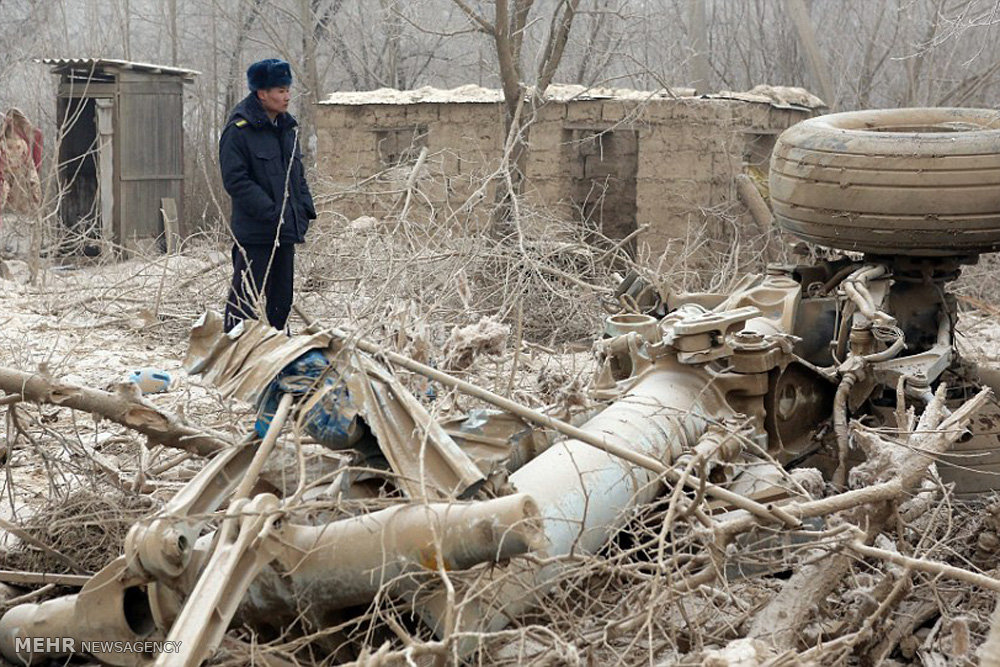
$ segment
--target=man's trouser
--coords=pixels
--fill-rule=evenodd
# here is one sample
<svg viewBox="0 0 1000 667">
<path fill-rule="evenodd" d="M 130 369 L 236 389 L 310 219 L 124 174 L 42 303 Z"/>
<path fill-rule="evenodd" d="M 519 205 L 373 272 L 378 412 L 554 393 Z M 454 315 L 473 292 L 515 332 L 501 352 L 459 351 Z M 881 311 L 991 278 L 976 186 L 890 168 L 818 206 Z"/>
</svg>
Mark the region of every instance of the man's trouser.
<svg viewBox="0 0 1000 667">
<path fill-rule="evenodd" d="M 225 313 L 225 328 L 227 332 L 243 320 L 249 318 L 258 319 L 262 300 L 268 323 L 273 327 L 280 330 L 284 329 L 292 305 L 293 293 L 295 247 L 293 243 L 284 243 L 277 247 L 270 245 L 233 245 L 232 254 L 234 273 Z"/>
</svg>

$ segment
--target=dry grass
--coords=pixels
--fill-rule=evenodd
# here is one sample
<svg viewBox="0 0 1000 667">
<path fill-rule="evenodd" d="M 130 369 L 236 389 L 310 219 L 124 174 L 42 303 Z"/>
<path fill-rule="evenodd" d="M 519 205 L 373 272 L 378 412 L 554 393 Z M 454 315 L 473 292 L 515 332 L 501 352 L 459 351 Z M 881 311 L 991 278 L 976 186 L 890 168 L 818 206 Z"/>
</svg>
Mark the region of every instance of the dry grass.
<svg viewBox="0 0 1000 667">
<path fill-rule="evenodd" d="M 127 493 L 97 483 L 95 488 L 80 488 L 72 492 L 65 498 L 54 499 L 33 510 L 32 514 L 21 526 L 26 533 L 72 560 L 86 570 L 96 572 L 121 554 L 126 535 L 133 524 L 156 509 L 159 503 L 148 495 L 136 493 Z M 22 542 L 4 554 L 5 568 L 38 572 L 72 572 L 67 566 L 44 551 Z"/>
</svg>

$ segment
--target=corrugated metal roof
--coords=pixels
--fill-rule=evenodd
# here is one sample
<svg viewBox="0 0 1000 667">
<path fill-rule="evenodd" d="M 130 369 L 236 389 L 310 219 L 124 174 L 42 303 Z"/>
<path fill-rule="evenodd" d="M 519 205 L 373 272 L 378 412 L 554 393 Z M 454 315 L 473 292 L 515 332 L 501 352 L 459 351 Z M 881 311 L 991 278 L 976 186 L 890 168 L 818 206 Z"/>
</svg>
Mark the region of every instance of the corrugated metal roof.
<svg viewBox="0 0 1000 667">
<path fill-rule="evenodd" d="M 44 64 L 52 66 L 52 71 L 60 73 L 69 70 L 75 70 L 84 72 L 111 69 L 121 69 L 145 72 L 153 74 L 161 74 L 179 76 L 189 80 L 200 74 L 199 71 L 155 64 L 103 58 L 44 58 L 36 61 Z"/>
</svg>

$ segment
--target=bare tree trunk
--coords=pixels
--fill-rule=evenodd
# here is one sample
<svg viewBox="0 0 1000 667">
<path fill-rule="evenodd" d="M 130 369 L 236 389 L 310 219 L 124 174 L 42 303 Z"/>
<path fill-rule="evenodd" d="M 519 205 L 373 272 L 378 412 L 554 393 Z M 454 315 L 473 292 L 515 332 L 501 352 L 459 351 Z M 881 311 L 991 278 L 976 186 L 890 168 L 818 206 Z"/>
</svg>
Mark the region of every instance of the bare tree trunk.
<svg viewBox="0 0 1000 667">
<path fill-rule="evenodd" d="M 121 25 L 123 52 L 125 60 L 131 60 L 132 57 L 130 45 L 130 0 L 122 0 L 121 9 L 122 14 L 121 19 Z"/>
<path fill-rule="evenodd" d="M 238 28 L 232 53 L 230 59 L 226 84 L 225 105 L 226 110 L 232 109 L 240 99 L 243 88 L 243 78 L 240 74 L 243 68 L 242 53 L 250 32 L 259 16 L 264 0 L 248 0 L 249 8 L 245 11 L 240 12 L 241 19 L 238 24 Z"/>
<path fill-rule="evenodd" d="M 361 86 L 361 79 L 351 59 L 347 45 L 335 19 L 343 5 L 343 0 L 335 0 L 327 9 L 316 24 L 316 42 L 320 41 L 321 36 L 326 35 L 332 40 L 334 56 L 340 62 L 348 76 L 353 90 L 359 90 Z"/>
<path fill-rule="evenodd" d="M 710 92 L 711 87 L 710 76 L 711 72 L 708 59 L 708 46 L 705 4 L 705 0 L 689 0 L 689 39 L 692 52 L 691 61 L 692 78 L 691 83 L 698 93 Z"/>
<path fill-rule="evenodd" d="M 386 35 L 384 66 L 384 78 L 387 86 L 394 88 L 400 88 L 405 87 L 400 79 L 400 73 L 402 22 L 400 14 L 399 0 L 380 0 L 385 17 Z"/>
<path fill-rule="evenodd" d="M 539 66 L 538 80 L 536 87 L 540 95 L 544 93 L 552 81 L 561 62 L 580 0 L 566 0 L 561 9 L 557 9 L 554 15 L 542 61 Z"/>
<path fill-rule="evenodd" d="M 299 0 L 300 19 L 302 35 L 303 58 L 302 67 L 306 100 L 299 106 L 299 117 L 301 121 L 299 127 L 299 143 L 304 156 L 304 164 L 309 165 L 314 165 L 313 142 L 309 139 L 315 134 L 315 106 L 318 101 L 320 85 L 317 61 L 316 18 L 313 8 L 312 0 Z"/>
<path fill-rule="evenodd" d="M 504 94 L 506 129 L 509 135 L 518 105 L 524 93 L 520 63 L 516 56 L 515 51 L 520 49 L 514 45 L 516 36 L 523 34 L 523 27 L 512 26 L 508 4 L 508 0 L 496 0 L 495 21 L 493 29 L 494 44 L 498 59 L 501 86 Z M 526 3 L 531 0 L 521 0 Z M 515 12 L 516 16 L 522 12 Z M 514 0 L 516 4 L 520 1 Z"/>
<path fill-rule="evenodd" d="M 515 6 L 512 20 L 508 0 L 496 0 L 493 32 L 494 42 L 498 60 L 505 107 L 505 136 L 511 141 L 509 185 L 503 181 L 498 187 L 496 197 L 497 205 L 494 215 L 494 224 L 508 221 L 512 212 L 512 198 L 520 195 L 523 188 L 523 165 L 526 148 L 526 128 L 519 120 L 519 109 L 525 94 L 520 58 L 520 46 L 523 39 L 525 24 L 518 24 L 518 20 L 526 21 L 532 0 L 514 0 Z M 536 90 L 536 95 L 540 96 L 541 92 Z"/>
<path fill-rule="evenodd" d="M 211 62 L 212 84 L 212 96 L 211 100 L 213 112 L 209 118 L 213 127 L 220 127 L 226 118 L 221 118 L 222 114 L 227 113 L 229 109 L 222 109 L 220 112 L 220 105 L 218 105 L 218 97 L 220 89 L 218 66 L 218 33 L 217 24 L 218 22 L 217 9 L 213 4 L 211 19 L 211 35 L 212 55 Z M 206 136 L 212 136 L 207 133 Z"/>
<path fill-rule="evenodd" d="M 813 76 L 820 88 L 820 92 L 829 108 L 833 109 L 836 103 L 832 81 L 828 67 L 822 53 L 817 45 L 814 28 L 807 8 L 803 0 L 785 0 L 786 9 L 797 31 L 799 39 L 807 55 L 807 59 Z"/>
<path fill-rule="evenodd" d="M 918 51 L 915 56 L 907 61 L 907 87 L 901 105 L 905 107 L 913 106 L 918 103 L 922 78 L 923 69 L 927 59 L 929 49 L 933 48 L 933 43 L 938 31 L 941 15 L 944 8 L 945 0 L 937 0 L 932 9 L 932 17 L 921 43 L 917 45 Z"/>
<path fill-rule="evenodd" d="M 864 53 L 862 69 L 859 81 L 857 103 L 858 107 L 863 109 L 868 107 L 876 73 L 885 61 L 889 51 L 885 51 L 876 64 L 874 52 L 886 13 L 887 0 L 879 0 L 879 7 L 877 17 Z"/>
<path fill-rule="evenodd" d="M 498 60 L 501 85 L 504 95 L 505 121 L 505 134 L 510 148 L 508 177 L 498 186 L 494 222 L 508 221 L 513 210 L 512 199 L 519 196 L 523 190 L 524 166 L 527 154 L 527 130 L 534 116 L 534 109 L 541 103 L 562 59 L 580 0 L 560 0 L 552 14 L 549 31 L 539 64 L 536 82 L 526 114 L 521 109 L 527 88 L 521 59 L 523 42 L 534 0 L 495 0 L 494 22 L 490 23 L 476 12 L 463 0 L 453 0 L 480 31 L 492 36 Z"/>
<path fill-rule="evenodd" d="M 178 40 L 177 17 L 177 0 L 169 0 L 168 5 L 168 16 L 171 45 L 171 64 L 176 67 L 178 63 Z"/>
</svg>

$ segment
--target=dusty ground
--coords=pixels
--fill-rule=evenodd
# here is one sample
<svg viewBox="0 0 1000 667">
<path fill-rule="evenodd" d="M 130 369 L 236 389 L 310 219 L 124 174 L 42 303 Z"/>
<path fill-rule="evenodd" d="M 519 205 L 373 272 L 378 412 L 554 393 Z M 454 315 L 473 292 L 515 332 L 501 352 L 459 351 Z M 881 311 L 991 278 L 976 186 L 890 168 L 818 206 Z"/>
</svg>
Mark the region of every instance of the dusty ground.
<svg viewBox="0 0 1000 667">
<path fill-rule="evenodd" d="M 195 409 L 195 417 L 220 410 L 208 391 L 184 377 L 181 365 L 185 348 L 185 332 L 194 316 L 209 299 L 201 299 L 197 289 L 174 292 L 168 286 L 210 265 L 208 256 L 161 258 L 157 264 L 138 260 L 107 266 L 54 267 L 44 272 L 36 286 L 26 284 L 26 265 L 16 261 L 8 262 L 15 273 L 15 280 L 0 281 L 0 357 L 5 365 L 25 370 L 41 369 L 65 381 L 103 389 L 125 380 L 133 369 L 148 367 L 163 369 L 175 376 L 173 390 L 152 400 L 174 411 L 182 404 Z M 53 432 L 61 432 L 64 426 L 72 426 L 72 433 L 125 472 L 134 465 L 142 442 L 114 425 L 98 424 L 67 409 L 44 408 L 37 413 Z M 8 458 L 10 474 L 4 483 L 3 496 L 9 501 L 0 506 L 3 516 L 24 518 L 24 513 L 56 489 L 50 488 L 48 470 L 38 464 L 37 454 L 23 438 L 12 443 Z M 63 448 L 47 453 L 57 466 L 62 462 L 84 475 L 88 465 L 75 459 L 73 450 Z M 160 296 L 159 317 L 144 314 L 157 309 L 155 301 L 161 280 L 166 286 Z M 75 484 L 68 476 L 57 493 L 67 494 Z M 5 441 L 11 445 L 13 432 L 9 426 Z"/>
<path fill-rule="evenodd" d="M 0 364 L 28 370 L 39 369 L 67 381 L 108 389 L 138 367 L 159 367 L 175 376 L 170 391 L 149 397 L 158 405 L 216 429 L 239 434 L 249 425 L 250 406 L 226 400 L 181 369 L 190 324 L 204 308 L 221 306 L 229 276 L 227 255 L 204 245 L 177 256 L 136 259 L 114 264 L 48 267 L 35 285 L 26 284 L 25 265 L 12 261 L 14 280 L 0 280 Z M 734 630 L 781 588 L 782 578 L 751 578 L 705 594 L 673 600 L 644 574 L 650 555 L 618 541 L 598 559 L 582 563 L 562 580 L 553 594 L 553 606 L 524 621 L 525 632 L 515 641 L 499 637 L 493 644 L 497 664 L 520 664 L 520 653 L 538 654 L 543 664 L 651 663 L 664 664 L 736 664 L 709 660 L 739 634 Z M 172 496 L 201 464 L 191 459 L 160 475 L 149 475 L 136 491 L 136 475 L 173 457 L 177 452 L 158 447 L 143 457 L 143 439 L 118 427 L 55 407 L 21 406 L 0 434 L 0 443 L 7 448 L 4 477 L 0 482 L 0 517 L 26 523 L 50 501 L 76 513 L 77 530 L 67 542 L 51 541 L 94 569 L 106 553 L 113 553 L 130 519 Z M 456 326 L 472 324 L 490 313 L 474 293 L 478 282 L 449 293 L 434 284 L 435 271 L 400 263 L 398 271 L 424 282 L 425 290 L 397 283 L 395 293 L 410 297 L 379 301 L 389 291 L 386 284 L 358 278 L 364 252 L 382 244 L 377 234 L 360 233 L 346 255 L 330 254 L 326 244 L 304 254 L 300 266 L 300 302 L 323 321 L 356 326 L 382 343 L 434 363 L 444 363 L 444 345 Z M 593 325 L 558 335 L 573 345 L 540 335 L 531 341 L 515 318 L 494 355 L 479 353 L 459 375 L 533 405 L 577 402 L 593 368 L 593 357 L 580 332 Z M 907 664 L 946 664 L 962 639 L 975 645 L 983 639 L 991 596 L 950 582 L 917 589 L 900 615 L 944 609 L 906 648 Z M 921 553 L 938 560 L 969 558 L 976 534 L 989 524 L 980 508 L 970 514 L 944 498 L 949 512 L 914 525 L 930 540 Z M 829 602 L 834 612 L 813 629 L 817 638 L 836 629 L 835 619 L 871 608 L 865 600 L 884 594 L 887 582 L 900 581 L 897 571 L 871 568 L 856 572 Z M 962 316 L 960 346 L 965 356 L 1000 365 L 1000 318 L 980 293 Z M 50 559 L 25 559 L 16 540 L 6 534 L 0 546 L 0 568 L 56 569 Z M 636 539 L 656 539 L 664 508 L 657 504 L 638 514 L 629 526 Z M 691 616 L 706 619 L 702 631 L 674 636 L 671 623 L 682 627 Z M 90 551 L 78 548 L 94 526 L 109 539 Z M 457 412 L 474 404 L 443 393 L 440 399 Z M 762 656 L 771 655 L 750 642 L 726 649 Z M 556 641 L 540 629 L 547 626 L 563 639 Z M 453 266 L 445 258 L 442 265 L 454 276 Z M 599 321 L 592 303 L 586 312 Z M 130 505 L 122 498 L 143 499 Z"/>
</svg>

